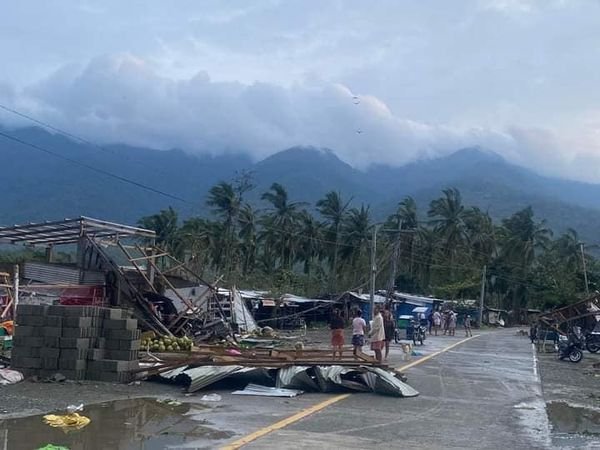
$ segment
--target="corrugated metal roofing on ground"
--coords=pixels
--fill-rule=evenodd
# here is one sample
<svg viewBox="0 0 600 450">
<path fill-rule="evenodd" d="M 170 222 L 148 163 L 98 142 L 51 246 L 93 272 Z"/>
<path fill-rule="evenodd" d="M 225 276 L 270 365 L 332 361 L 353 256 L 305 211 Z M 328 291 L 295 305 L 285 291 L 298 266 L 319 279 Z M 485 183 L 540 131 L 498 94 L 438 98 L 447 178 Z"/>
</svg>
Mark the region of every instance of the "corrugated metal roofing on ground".
<svg viewBox="0 0 600 450">
<path fill-rule="evenodd" d="M 276 388 L 294 388 L 306 391 L 315 391 L 326 392 L 346 390 L 365 392 L 369 392 L 398 397 L 411 397 L 419 395 L 417 391 L 397 378 L 394 374 L 382 368 L 362 366 L 356 367 L 330 366 L 293 366 L 277 369 L 236 366 L 204 366 L 193 368 L 183 367 L 163 373 L 160 377 L 175 381 L 181 381 L 188 385 L 188 392 L 195 392 L 230 376 L 238 378 L 243 374 L 255 381 L 257 377 L 267 383 L 272 382 L 272 377 L 268 374 L 269 370 L 276 371 Z"/>
<path fill-rule="evenodd" d="M 231 393 L 234 395 L 246 395 L 257 396 L 280 397 L 288 397 L 286 398 L 294 397 L 304 392 L 302 390 L 288 389 L 272 387 L 264 386 L 250 383 L 246 386 L 244 390 L 238 390 Z"/>
</svg>

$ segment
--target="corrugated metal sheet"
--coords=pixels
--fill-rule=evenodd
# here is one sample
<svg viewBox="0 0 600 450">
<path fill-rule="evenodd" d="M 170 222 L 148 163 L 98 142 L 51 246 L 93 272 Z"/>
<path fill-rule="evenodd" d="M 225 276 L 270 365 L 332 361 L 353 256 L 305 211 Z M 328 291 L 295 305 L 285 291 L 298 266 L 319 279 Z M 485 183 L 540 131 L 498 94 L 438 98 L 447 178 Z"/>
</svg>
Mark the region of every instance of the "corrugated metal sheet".
<svg viewBox="0 0 600 450">
<path fill-rule="evenodd" d="M 83 273 L 83 278 L 80 284 L 87 285 L 105 285 L 105 275 L 103 272 L 86 270 Z"/>
<path fill-rule="evenodd" d="M 185 370 L 179 377 L 187 377 L 189 380 L 188 392 L 195 392 L 207 386 L 227 377 L 232 374 L 248 368 L 245 368 L 241 366 L 205 366 Z"/>
<path fill-rule="evenodd" d="M 362 376 L 367 385 L 376 393 L 384 395 L 400 397 L 414 397 L 419 395 L 418 391 L 400 380 L 386 370 L 376 367 L 365 367 L 366 371 Z"/>
<path fill-rule="evenodd" d="M 312 368 L 309 366 L 290 366 L 279 369 L 277 373 L 276 386 L 280 388 L 293 388 L 312 391 L 318 391 L 319 387 L 316 381 L 312 378 L 308 372 Z"/>
<path fill-rule="evenodd" d="M 414 397 L 420 393 L 400 380 L 392 373 L 381 368 L 364 366 L 356 367 L 330 366 L 289 366 L 278 370 L 276 388 L 294 388 L 306 391 L 317 391 L 326 392 L 347 390 L 367 392 L 371 391 L 379 394 L 400 397 Z M 163 373 L 161 377 L 174 381 L 183 382 L 188 385 L 188 392 L 195 392 L 223 379 L 231 376 L 236 377 L 240 375 L 249 376 L 253 374 L 265 372 L 260 382 L 269 384 L 265 368 L 237 366 L 203 366 L 190 369 L 186 366 Z M 316 377 L 316 382 L 310 374 L 313 370 Z"/>
<path fill-rule="evenodd" d="M 232 392 L 232 395 L 244 395 L 257 396 L 278 397 L 291 398 L 303 393 L 303 390 L 287 389 L 272 387 L 270 387 L 251 383 L 246 386 L 244 390 L 239 390 Z"/>
<path fill-rule="evenodd" d="M 80 283 L 80 270 L 75 267 L 71 267 L 55 264 L 29 262 L 24 264 L 23 277 L 27 279 L 46 284 L 68 284 L 75 285 L 79 284 L 88 285 L 104 285 L 105 280 L 103 272 L 91 271 L 85 271 L 83 282 Z"/>
<path fill-rule="evenodd" d="M 256 330 L 258 326 L 255 320 L 238 291 L 232 289 L 233 295 L 233 300 L 232 304 L 233 308 L 233 318 L 235 322 L 238 326 L 240 330 L 247 333 L 251 333 Z"/>
<path fill-rule="evenodd" d="M 34 263 L 26 263 L 24 267 L 23 277 L 34 281 L 49 284 L 79 284 L 79 269 L 54 264 Z"/>
</svg>

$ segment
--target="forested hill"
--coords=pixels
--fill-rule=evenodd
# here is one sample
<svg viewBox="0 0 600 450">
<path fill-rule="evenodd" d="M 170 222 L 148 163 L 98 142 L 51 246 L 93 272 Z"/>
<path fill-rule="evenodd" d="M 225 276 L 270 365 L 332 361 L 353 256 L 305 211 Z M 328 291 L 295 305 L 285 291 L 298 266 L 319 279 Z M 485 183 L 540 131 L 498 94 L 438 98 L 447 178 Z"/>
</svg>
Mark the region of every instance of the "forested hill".
<svg viewBox="0 0 600 450">
<path fill-rule="evenodd" d="M 383 218 L 393 210 L 400 199 L 411 194 L 419 204 L 420 214 L 425 214 L 429 201 L 439 196 L 442 188 L 455 187 L 461 191 L 465 204 L 479 207 L 497 218 L 505 217 L 530 204 L 539 218 L 545 218 L 555 231 L 562 231 L 568 227 L 576 228 L 585 241 L 596 242 L 596 227 L 600 220 L 600 186 L 544 177 L 526 169 L 509 164 L 496 154 L 474 149 L 460 150 L 448 157 L 417 162 L 398 168 L 373 166 L 366 172 L 356 170 L 336 157 L 333 152 L 301 147 L 286 150 L 256 163 L 241 154 L 210 157 L 196 157 L 179 150 L 163 151 L 119 145 L 105 146 L 104 151 L 34 127 L 8 132 L 19 138 L 104 171 L 110 172 L 185 199 L 187 203 L 163 196 L 100 174 L 23 145 L 0 138 L 2 201 L 0 205 L 0 225 L 85 215 L 134 224 L 139 217 L 153 213 L 170 205 L 180 211 L 182 217 L 206 214 L 205 198 L 210 187 L 222 180 L 230 180 L 243 171 L 251 172 L 256 187 L 249 195 L 251 200 L 258 203 L 261 195 L 276 181 L 286 187 L 291 199 L 313 203 L 330 190 L 340 191 L 346 198 L 352 197 L 355 204 L 368 203 L 376 216 Z"/>
</svg>

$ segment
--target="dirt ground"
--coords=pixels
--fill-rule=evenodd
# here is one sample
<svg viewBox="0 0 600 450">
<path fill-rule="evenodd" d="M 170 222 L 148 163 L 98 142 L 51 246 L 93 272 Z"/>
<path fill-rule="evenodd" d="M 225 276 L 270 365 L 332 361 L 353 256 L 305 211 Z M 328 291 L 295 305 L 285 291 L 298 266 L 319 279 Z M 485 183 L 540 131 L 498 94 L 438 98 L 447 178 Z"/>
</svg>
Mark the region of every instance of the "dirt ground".
<svg viewBox="0 0 600 450">
<path fill-rule="evenodd" d="M 544 397 L 546 402 L 559 401 L 564 401 L 585 406 L 600 408 L 600 368 L 594 368 L 593 364 L 600 363 L 600 353 L 594 354 L 585 351 L 583 360 L 578 364 L 558 360 L 556 353 L 538 353 L 539 369 Z"/>
<path fill-rule="evenodd" d="M 68 381 L 57 383 L 36 382 L 26 381 L 17 384 L 0 387 L 0 393 L 2 400 L 0 407 L 0 419 L 4 419 L 64 410 L 70 404 L 95 404 L 115 400 L 145 397 L 178 397 L 183 395 L 180 387 L 152 382 L 143 382 L 131 385 L 96 382 L 91 381 L 75 382 Z"/>
</svg>

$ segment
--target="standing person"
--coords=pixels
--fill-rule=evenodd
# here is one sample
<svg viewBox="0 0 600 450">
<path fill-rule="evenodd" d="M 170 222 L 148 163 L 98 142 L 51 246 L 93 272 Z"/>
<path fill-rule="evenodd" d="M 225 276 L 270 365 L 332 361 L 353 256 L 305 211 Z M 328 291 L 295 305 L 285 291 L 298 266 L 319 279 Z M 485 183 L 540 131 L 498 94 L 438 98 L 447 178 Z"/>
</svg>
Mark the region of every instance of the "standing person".
<svg viewBox="0 0 600 450">
<path fill-rule="evenodd" d="M 532 344 L 534 344 L 537 337 L 537 326 L 536 322 L 531 322 L 529 334 L 530 339 Z"/>
<path fill-rule="evenodd" d="M 341 360 L 343 351 L 344 339 L 344 321 L 340 314 L 340 312 L 338 309 L 334 309 L 330 324 L 331 334 L 331 343 L 333 351 L 333 359 L 337 358 L 336 357 L 336 353 L 339 352 L 339 357 Z"/>
<path fill-rule="evenodd" d="M 473 336 L 472 335 L 472 330 L 471 332 L 472 322 L 471 317 L 468 313 L 467 316 L 465 318 L 464 325 L 466 336 L 467 337 Z"/>
<path fill-rule="evenodd" d="M 448 325 L 449 331 L 449 335 L 454 336 L 455 336 L 455 333 L 457 321 L 457 316 L 455 312 L 451 310 L 449 314 Z"/>
<path fill-rule="evenodd" d="M 383 318 L 381 314 L 380 307 L 376 306 L 374 310 L 374 315 L 372 323 L 371 334 L 371 348 L 375 353 L 375 357 L 380 364 L 382 361 L 382 350 L 384 346 L 385 334 Z"/>
<path fill-rule="evenodd" d="M 428 332 L 430 336 L 432 334 L 433 322 L 433 311 L 430 311 L 430 312 L 427 317 L 428 325 Z"/>
<path fill-rule="evenodd" d="M 352 335 L 353 355 L 356 356 L 359 351 L 362 353 L 362 348 L 364 345 L 364 337 L 366 330 L 366 323 L 362 316 L 362 312 L 359 308 L 355 313 L 355 316 L 352 322 Z"/>
<path fill-rule="evenodd" d="M 390 342 L 394 337 L 395 329 L 395 325 L 394 321 L 393 316 L 388 306 L 385 306 L 383 314 L 384 331 L 385 337 L 385 351 L 384 360 L 387 360 L 389 352 Z"/>
<path fill-rule="evenodd" d="M 435 336 L 437 336 L 441 325 L 442 316 L 438 310 L 435 310 L 433 314 L 433 321 Z"/>
<path fill-rule="evenodd" d="M 448 331 L 448 312 L 447 310 L 443 312 L 441 316 L 441 326 L 443 331 L 443 335 L 446 335 Z"/>
</svg>

